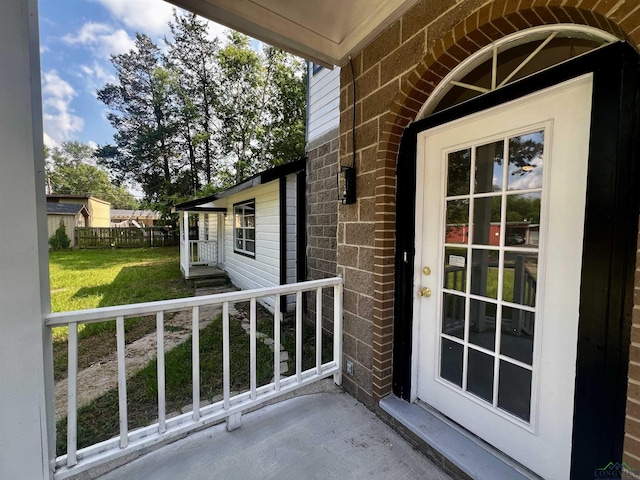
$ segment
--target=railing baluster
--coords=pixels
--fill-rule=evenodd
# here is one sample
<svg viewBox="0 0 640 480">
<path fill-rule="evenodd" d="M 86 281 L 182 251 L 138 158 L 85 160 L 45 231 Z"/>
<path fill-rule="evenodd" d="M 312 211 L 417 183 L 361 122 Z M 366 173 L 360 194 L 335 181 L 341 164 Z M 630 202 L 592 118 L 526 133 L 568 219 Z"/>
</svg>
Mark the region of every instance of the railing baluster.
<svg viewBox="0 0 640 480">
<path fill-rule="evenodd" d="M 342 286 L 340 284 L 334 286 L 334 313 L 333 338 L 334 342 L 333 349 L 333 357 L 339 370 L 334 375 L 334 381 L 337 385 L 341 385 L 342 381 Z"/>
<path fill-rule="evenodd" d="M 257 356 L 256 347 L 257 320 L 256 315 L 256 298 L 252 297 L 250 301 L 250 391 L 251 399 L 255 400 L 257 396 L 256 390 L 257 386 L 256 375 L 256 354 Z"/>
<path fill-rule="evenodd" d="M 321 374 L 322 356 L 322 310 L 323 306 L 322 301 L 322 288 L 317 288 L 316 293 L 316 371 L 319 376 Z"/>
<path fill-rule="evenodd" d="M 296 361 L 296 380 L 298 383 L 301 382 L 302 363 L 302 292 L 298 291 L 296 294 Z"/>
<path fill-rule="evenodd" d="M 223 302 L 223 309 L 222 323 L 223 333 L 223 399 L 224 409 L 227 410 L 230 408 L 230 364 L 229 331 L 229 302 Z"/>
<path fill-rule="evenodd" d="M 159 311 L 156 315 L 157 341 L 157 370 L 158 392 L 158 413 L 159 433 L 163 433 L 166 432 L 166 401 L 165 388 L 166 384 L 165 375 L 164 326 L 164 311 Z"/>
<path fill-rule="evenodd" d="M 274 345 L 275 343 L 274 352 L 274 373 L 275 391 L 280 391 L 280 378 L 281 374 L 280 367 L 280 360 L 281 324 L 280 319 L 281 299 L 280 295 L 275 295 L 274 320 Z"/>
<path fill-rule="evenodd" d="M 125 328 L 123 315 L 116 318 L 117 348 L 118 380 L 119 410 L 120 442 L 120 448 L 125 448 L 128 444 L 128 424 L 127 401 L 126 375 L 125 350 Z"/>
<path fill-rule="evenodd" d="M 198 421 L 200 417 L 200 378 L 199 333 L 199 307 L 194 305 L 192 312 L 192 372 L 193 394 L 192 398 L 193 408 L 193 420 Z"/>
<path fill-rule="evenodd" d="M 76 455 L 77 449 L 77 381 L 78 359 L 78 337 L 77 333 L 78 323 L 70 323 L 68 327 L 68 376 L 67 380 L 68 384 L 67 403 L 67 466 L 70 467 L 78 464 Z"/>
</svg>

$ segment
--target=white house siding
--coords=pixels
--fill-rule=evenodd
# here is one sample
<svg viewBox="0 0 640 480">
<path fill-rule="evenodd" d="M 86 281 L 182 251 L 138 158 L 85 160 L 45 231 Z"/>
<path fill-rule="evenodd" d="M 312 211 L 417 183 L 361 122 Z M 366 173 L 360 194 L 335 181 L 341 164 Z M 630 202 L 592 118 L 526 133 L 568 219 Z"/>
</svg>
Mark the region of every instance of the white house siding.
<svg viewBox="0 0 640 480">
<path fill-rule="evenodd" d="M 232 283 L 243 290 L 257 288 L 275 286 L 280 285 L 280 264 L 279 189 L 279 182 L 276 180 L 227 197 L 227 215 L 225 221 L 225 255 L 223 267 L 227 272 Z M 255 257 L 250 257 L 234 252 L 233 225 L 233 205 L 251 199 L 255 199 L 256 217 L 256 252 Z M 270 308 L 274 307 L 273 299 L 265 299 L 264 303 Z"/>
<path fill-rule="evenodd" d="M 314 75 L 313 72 L 313 66 L 310 62 L 309 67 L 309 112 L 308 123 L 307 142 L 310 142 L 321 135 L 339 126 L 339 116 L 340 68 L 335 68 L 331 70 L 327 68 L 323 68 Z"/>
</svg>

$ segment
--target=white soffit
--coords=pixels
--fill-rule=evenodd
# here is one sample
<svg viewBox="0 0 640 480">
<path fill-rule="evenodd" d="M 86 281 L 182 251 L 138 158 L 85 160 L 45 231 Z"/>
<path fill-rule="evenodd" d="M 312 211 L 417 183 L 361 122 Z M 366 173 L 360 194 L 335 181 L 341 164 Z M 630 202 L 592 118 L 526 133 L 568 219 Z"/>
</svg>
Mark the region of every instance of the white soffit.
<svg viewBox="0 0 640 480">
<path fill-rule="evenodd" d="M 419 0 L 169 0 L 171 3 L 269 44 L 273 45 L 325 66 L 344 65 L 348 60 L 349 55 L 355 54 Z"/>
</svg>

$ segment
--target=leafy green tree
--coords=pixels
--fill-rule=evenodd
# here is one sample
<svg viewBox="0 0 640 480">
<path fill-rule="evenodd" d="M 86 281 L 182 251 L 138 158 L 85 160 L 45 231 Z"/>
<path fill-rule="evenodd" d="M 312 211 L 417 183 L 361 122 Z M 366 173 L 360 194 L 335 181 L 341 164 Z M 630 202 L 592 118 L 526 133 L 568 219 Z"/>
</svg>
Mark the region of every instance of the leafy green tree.
<svg viewBox="0 0 640 480">
<path fill-rule="evenodd" d="M 75 141 L 68 141 L 52 149 L 47 149 L 47 183 L 51 193 L 82 195 L 87 194 L 110 202 L 113 208 L 133 209 L 137 207 L 137 201 L 124 187 L 115 185 L 110 180 L 106 171 L 95 165 L 94 151 L 88 145 Z"/>
<path fill-rule="evenodd" d="M 217 151 L 216 145 L 212 140 L 214 127 L 215 113 L 213 106 L 218 69 L 215 61 L 219 45 L 219 40 L 210 38 L 207 23 L 201 20 L 193 13 L 180 16 L 174 10 L 173 21 L 169 25 L 173 39 L 165 40 L 168 46 L 167 59 L 168 63 L 176 73 L 177 82 L 175 84 L 180 106 L 181 128 L 179 132 L 182 144 L 189 156 L 193 187 L 197 190 L 199 186 L 198 170 L 203 170 L 205 183 L 210 184 L 216 172 L 215 158 Z"/>
</svg>

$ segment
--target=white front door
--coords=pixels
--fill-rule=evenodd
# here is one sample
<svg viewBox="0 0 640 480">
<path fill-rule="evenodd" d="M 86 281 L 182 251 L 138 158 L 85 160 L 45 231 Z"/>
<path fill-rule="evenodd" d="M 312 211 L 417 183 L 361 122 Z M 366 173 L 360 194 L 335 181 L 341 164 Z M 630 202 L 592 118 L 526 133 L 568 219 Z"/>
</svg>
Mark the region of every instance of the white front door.
<svg viewBox="0 0 640 480">
<path fill-rule="evenodd" d="M 579 298 L 591 106 L 592 76 L 587 75 L 505 104 L 426 131 L 418 135 L 417 156 L 416 229 L 414 332 L 412 397 L 428 404 L 544 478 L 569 479 L 571 451 Z"/>
</svg>

